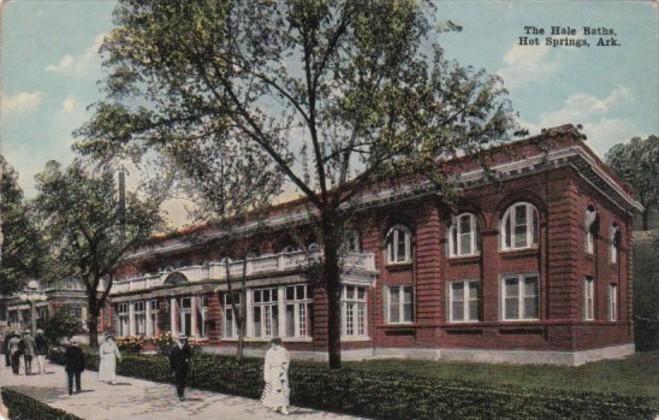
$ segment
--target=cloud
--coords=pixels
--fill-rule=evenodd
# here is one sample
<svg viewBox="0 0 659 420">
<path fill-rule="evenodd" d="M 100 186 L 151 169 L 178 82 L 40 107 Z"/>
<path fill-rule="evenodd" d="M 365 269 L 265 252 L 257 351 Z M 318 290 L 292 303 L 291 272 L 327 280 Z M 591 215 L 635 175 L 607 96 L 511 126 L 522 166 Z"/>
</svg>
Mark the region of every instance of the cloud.
<svg viewBox="0 0 659 420">
<path fill-rule="evenodd" d="M 70 95 L 65 98 L 61 105 L 61 110 L 65 112 L 74 112 L 78 106 L 79 104 L 78 100 L 74 97 Z"/>
<path fill-rule="evenodd" d="M 65 54 L 56 65 L 48 65 L 45 70 L 48 72 L 52 72 L 72 76 L 84 74 L 95 66 L 99 66 L 100 62 L 98 51 L 103 42 L 106 33 L 102 33 L 97 35 L 92 45 L 85 49 L 85 51 L 77 57 L 71 54 Z"/>
<path fill-rule="evenodd" d="M 12 112 L 31 111 L 37 108 L 41 103 L 44 96 L 42 92 L 38 91 L 31 92 L 20 92 L 14 95 L 6 96 L 3 94 L 1 98 L 2 114 L 7 114 Z"/>
<path fill-rule="evenodd" d="M 547 55 L 551 47 L 541 46 L 524 46 L 515 44 L 506 54 L 502 59 L 506 66 L 497 71 L 498 75 L 503 78 L 507 87 L 517 87 L 530 82 L 541 82 L 557 71 L 560 67 L 559 61 L 550 61 Z"/>
<path fill-rule="evenodd" d="M 611 90 L 605 97 L 599 97 L 582 92 L 578 92 L 567 98 L 559 109 L 542 113 L 533 121 L 520 121 L 521 125 L 529 130 L 530 134 L 538 134 L 542 128 L 554 127 L 568 123 L 579 124 L 583 125 L 583 132 L 588 136 L 588 143 L 602 158 L 613 144 L 619 143 L 639 134 L 637 127 L 628 119 L 611 115 L 617 106 L 629 104 L 634 101 L 634 97 L 629 89 L 624 86 L 619 86 Z"/>
</svg>

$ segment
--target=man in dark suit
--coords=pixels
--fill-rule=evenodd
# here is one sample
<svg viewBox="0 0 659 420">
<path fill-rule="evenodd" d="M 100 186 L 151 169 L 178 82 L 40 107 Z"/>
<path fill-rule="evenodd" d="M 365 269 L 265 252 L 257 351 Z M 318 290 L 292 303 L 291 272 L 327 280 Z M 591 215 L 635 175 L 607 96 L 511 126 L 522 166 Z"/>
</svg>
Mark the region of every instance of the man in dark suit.
<svg viewBox="0 0 659 420">
<path fill-rule="evenodd" d="M 169 357 L 170 361 L 170 370 L 174 375 L 178 396 L 180 401 L 184 401 L 185 399 L 184 393 L 186 384 L 187 374 L 190 368 L 191 354 L 191 350 L 187 342 L 187 337 L 182 333 L 178 338 L 178 343 L 171 349 Z"/>
<path fill-rule="evenodd" d="M 66 350 L 64 356 L 65 368 L 68 378 L 68 392 L 70 396 L 73 392 L 73 382 L 75 377 L 76 393 L 81 392 L 81 374 L 85 368 L 85 360 L 83 351 L 80 348 L 76 339 L 71 339 L 70 345 Z"/>
</svg>

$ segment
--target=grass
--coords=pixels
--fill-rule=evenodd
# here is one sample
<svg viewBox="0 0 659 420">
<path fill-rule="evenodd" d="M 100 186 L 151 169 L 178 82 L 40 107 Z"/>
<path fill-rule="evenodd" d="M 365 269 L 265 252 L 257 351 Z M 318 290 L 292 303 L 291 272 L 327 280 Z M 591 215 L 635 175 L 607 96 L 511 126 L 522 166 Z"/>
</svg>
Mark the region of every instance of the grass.
<svg viewBox="0 0 659 420">
<path fill-rule="evenodd" d="M 510 385 L 528 387 L 545 387 L 579 391 L 608 392 L 631 396 L 659 397 L 659 352 L 638 353 L 623 360 L 610 360 L 591 363 L 577 367 L 542 365 L 525 365 L 519 366 L 511 365 L 401 360 L 382 360 L 359 362 L 344 362 L 344 368 L 368 372 L 374 371 L 384 373 L 444 379 L 456 379 L 494 385 Z"/>
</svg>

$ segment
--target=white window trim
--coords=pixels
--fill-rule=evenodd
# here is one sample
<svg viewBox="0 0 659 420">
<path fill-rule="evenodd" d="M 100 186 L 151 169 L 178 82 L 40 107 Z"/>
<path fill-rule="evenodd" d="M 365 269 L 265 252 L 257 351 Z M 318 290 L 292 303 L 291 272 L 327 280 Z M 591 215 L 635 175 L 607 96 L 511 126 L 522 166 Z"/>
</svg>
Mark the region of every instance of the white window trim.
<svg viewBox="0 0 659 420">
<path fill-rule="evenodd" d="M 616 242 L 616 236 L 620 229 L 616 224 L 612 224 L 610 231 L 610 260 L 611 264 L 618 264 L 618 254 L 619 250 L 618 246 Z"/>
<path fill-rule="evenodd" d="M 222 339 L 224 340 L 239 339 L 238 327 L 235 314 L 233 310 L 233 305 L 227 302 L 229 294 L 228 292 L 222 295 L 222 314 L 223 318 L 222 329 Z M 226 327 L 226 318 L 227 311 L 231 311 L 232 315 L 232 323 L 231 327 L 232 335 L 226 335 L 227 328 Z M 232 292 L 236 295 L 240 296 L 239 292 Z M 240 303 L 238 303 L 236 309 L 240 309 Z"/>
<path fill-rule="evenodd" d="M 397 325 L 407 325 L 414 324 L 415 320 L 415 302 L 416 298 L 415 293 L 415 288 L 411 285 L 396 285 L 394 286 L 387 286 L 386 289 L 387 294 L 386 317 L 388 324 Z M 403 290 L 406 288 L 412 288 L 412 319 L 408 321 L 402 321 L 404 310 L 404 295 Z M 391 289 L 395 289 L 399 289 L 398 303 L 399 313 L 399 321 L 392 321 L 390 312 L 391 306 Z"/>
<path fill-rule="evenodd" d="M 584 280 L 584 296 L 583 317 L 585 321 L 595 321 L 595 279 L 591 277 L 586 277 Z"/>
<path fill-rule="evenodd" d="M 368 286 L 364 285 L 342 284 L 341 289 L 341 341 L 361 341 L 369 339 L 368 332 Z M 364 311 L 363 325 L 364 334 L 359 334 L 355 333 L 350 335 L 347 334 L 347 305 L 353 305 L 356 309 L 362 304 Z M 349 300 L 347 298 L 347 287 L 351 286 L 355 288 L 355 296 Z M 358 288 L 364 288 L 364 299 L 358 299 Z M 357 318 L 357 313 L 355 310 L 354 316 L 355 321 Z M 355 322 L 354 330 L 357 330 L 357 323 Z"/>
<path fill-rule="evenodd" d="M 609 321 L 614 322 L 618 321 L 618 300 L 617 298 L 618 288 L 617 284 L 609 284 Z"/>
<path fill-rule="evenodd" d="M 591 230 L 591 224 L 594 223 L 594 219 L 593 222 L 590 224 L 585 223 L 585 252 L 590 255 L 594 255 L 595 241 L 593 232 Z M 591 213 L 597 216 L 597 212 L 594 208 L 591 212 L 587 206 L 585 213 L 585 221 L 586 223 Z"/>
<path fill-rule="evenodd" d="M 500 282 L 500 319 L 505 322 L 516 322 L 539 321 L 541 317 L 529 318 L 521 316 L 525 314 L 524 302 L 525 294 L 525 284 L 524 280 L 528 277 L 535 277 L 537 282 L 536 289 L 538 293 L 537 297 L 538 313 L 540 316 L 540 278 L 538 273 L 523 273 L 519 274 L 511 273 L 502 276 Z M 517 301 L 519 318 L 509 319 L 506 318 L 506 292 L 505 283 L 506 279 L 516 277 L 518 281 L 518 292 Z"/>
<path fill-rule="evenodd" d="M 311 338 L 310 330 L 311 330 L 309 309 L 313 301 L 309 296 L 309 287 L 305 284 L 292 284 L 283 286 L 281 288 L 283 295 L 283 312 L 280 321 L 280 336 L 282 339 L 286 338 L 292 341 L 297 339 L 304 340 Z M 290 336 L 286 335 L 288 328 L 286 316 L 286 307 L 289 305 L 293 305 L 294 309 L 293 321 L 294 335 Z M 286 289 L 290 287 L 294 288 L 294 292 L 297 296 L 297 287 L 301 286 L 304 287 L 304 293 L 306 297 L 301 299 L 296 297 L 291 300 L 288 299 L 286 293 Z M 300 326 L 300 306 L 304 304 L 305 312 L 304 316 L 306 333 L 301 335 Z"/>
<path fill-rule="evenodd" d="M 467 279 L 465 280 L 449 281 L 449 289 L 448 293 L 449 299 L 448 305 L 449 322 L 454 323 L 470 323 L 481 322 L 480 318 L 474 320 L 470 319 L 469 305 L 471 300 L 469 289 L 469 285 L 475 282 L 479 283 L 479 289 L 481 284 L 481 279 Z M 457 283 L 463 283 L 463 320 L 458 320 L 454 319 L 453 306 L 454 297 L 453 284 Z M 476 300 L 478 305 L 480 305 L 480 296 L 477 296 Z"/>
<path fill-rule="evenodd" d="M 411 262 L 411 248 L 412 234 L 410 229 L 403 225 L 397 224 L 390 228 L 385 238 L 387 246 L 386 247 L 386 260 L 388 265 L 406 264 Z M 394 259 L 392 262 L 392 246 L 394 251 L 398 250 L 398 244 L 401 239 L 400 237 L 401 231 L 403 235 L 405 255 L 404 254 L 403 259 L 399 259 L 400 256 L 393 252 Z"/>
<path fill-rule="evenodd" d="M 478 221 L 476 217 L 473 213 L 465 212 L 452 217 L 452 224 L 448 231 L 449 257 L 453 258 L 458 257 L 464 257 L 480 255 L 480 251 L 478 248 Z M 461 226 L 460 219 L 465 216 L 470 216 L 470 245 L 471 253 L 461 254 L 462 236 L 465 232 L 461 232 L 460 228 Z M 457 243 L 454 244 L 454 232 L 458 234 L 456 235 Z M 455 248 L 457 252 L 453 252 Z"/>
<path fill-rule="evenodd" d="M 528 202 L 522 202 L 515 202 L 508 207 L 501 220 L 500 226 L 501 238 L 501 249 L 504 251 L 512 251 L 536 248 L 538 243 L 533 243 L 533 234 L 539 227 L 535 226 L 534 219 L 536 219 L 539 225 L 539 213 L 534 205 Z M 521 205 L 524 205 L 526 214 L 526 245 L 519 247 L 515 246 L 514 236 L 510 238 L 510 246 L 505 245 L 509 233 L 506 229 L 506 220 L 510 217 L 511 223 L 510 234 L 514 235 L 515 227 L 515 208 Z"/>
</svg>

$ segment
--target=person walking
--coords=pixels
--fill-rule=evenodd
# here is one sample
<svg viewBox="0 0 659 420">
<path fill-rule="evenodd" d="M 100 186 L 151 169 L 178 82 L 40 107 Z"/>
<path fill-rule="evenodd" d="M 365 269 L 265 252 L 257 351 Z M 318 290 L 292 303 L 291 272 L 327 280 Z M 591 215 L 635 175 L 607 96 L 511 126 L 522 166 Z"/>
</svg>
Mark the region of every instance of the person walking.
<svg viewBox="0 0 659 420">
<path fill-rule="evenodd" d="M 273 338 L 270 347 L 266 353 L 265 357 L 263 374 L 265 385 L 261 399 L 262 404 L 266 407 L 280 412 L 285 415 L 289 414 L 288 409 L 290 397 L 290 392 L 288 372 L 290 361 L 289 353 L 282 345 L 281 338 Z"/>
<path fill-rule="evenodd" d="M 25 375 L 28 376 L 32 374 L 32 360 L 36 353 L 36 343 L 29 330 L 25 330 L 21 341 L 21 345 L 23 354 L 24 362 Z"/>
<path fill-rule="evenodd" d="M 100 381 L 112 384 L 116 384 L 116 361 L 121 359 L 121 355 L 112 335 L 112 334 L 106 332 L 105 340 L 99 349 L 99 353 L 100 359 L 98 379 Z"/>
<path fill-rule="evenodd" d="M 10 355 L 12 371 L 15 375 L 19 375 L 20 355 L 21 357 L 20 346 L 20 340 L 17 333 L 13 333 L 8 343 L 8 351 Z"/>
<path fill-rule="evenodd" d="M 79 393 L 81 390 L 81 374 L 85 368 L 85 362 L 84 355 L 76 339 L 71 339 L 70 344 L 66 350 L 64 355 L 65 369 L 68 379 L 68 394 L 72 396 L 73 390 L 73 384 L 75 378 L 75 393 Z"/>
<path fill-rule="evenodd" d="M 11 366 L 11 357 L 8 344 L 10 340 L 14 335 L 16 333 L 12 330 L 9 330 L 5 336 L 3 342 L 3 344 L 2 349 L 5 356 L 5 360 L 6 366 L 7 367 Z"/>
<path fill-rule="evenodd" d="M 185 391 L 187 375 L 190 367 L 191 357 L 191 350 L 187 342 L 187 337 L 182 333 L 178 338 L 178 343 L 171 349 L 169 357 L 170 363 L 170 370 L 174 375 L 175 382 L 178 396 L 180 401 L 185 401 L 184 391 Z"/>
<path fill-rule="evenodd" d="M 42 329 L 37 329 L 36 334 L 34 339 L 36 347 L 36 354 L 37 360 L 39 367 L 39 374 L 46 374 L 45 365 L 45 359 L 48 352 L 48 345 Z"/>
</svg>

